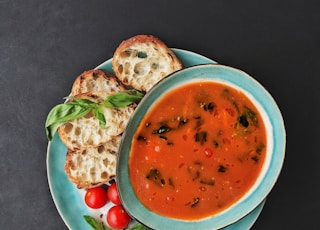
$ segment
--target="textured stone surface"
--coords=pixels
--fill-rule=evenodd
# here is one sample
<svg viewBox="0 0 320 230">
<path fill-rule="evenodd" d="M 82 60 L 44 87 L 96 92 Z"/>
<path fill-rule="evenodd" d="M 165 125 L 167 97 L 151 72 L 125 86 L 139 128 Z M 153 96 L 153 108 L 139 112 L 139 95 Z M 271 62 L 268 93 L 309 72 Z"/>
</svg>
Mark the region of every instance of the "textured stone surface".
<svg viewBox="0 0 320 230">
<path fill-rule="evenodd" d="M 146 0 L 136 1 L 114 1 L 98 0 L 94 1 L 0 0 L 0 182 L 0 229 L 68 229 L 59 215 L 52 200 L 48 184 L 46 170 L 46 156 L 47 142 L 44 129 L 44 123 L 49 110 L 70 92 L 72 82 L 79 73 L 95 67 L 112 56 L 116 47 L 122 40 L 141 33 L 157 35 L 169 46 L 194 51 L 224 64 L 239 68 L 251 74 L 266 87 L 276 100 L 284 116 L 288 138 L 286 159 L 281 176 L 269 197 L 261 215 L 252 229 L 316 229 L 320 201 L 319 170 L 320 155 L 317 146 L 320 127 L 318 101 L 320 94 L 319 84 L 315 84 L 320 75 L 319 67 L 320 39 L 318 1 L 253 1 L 159 1 L 152 3 Z"/>
</svg>

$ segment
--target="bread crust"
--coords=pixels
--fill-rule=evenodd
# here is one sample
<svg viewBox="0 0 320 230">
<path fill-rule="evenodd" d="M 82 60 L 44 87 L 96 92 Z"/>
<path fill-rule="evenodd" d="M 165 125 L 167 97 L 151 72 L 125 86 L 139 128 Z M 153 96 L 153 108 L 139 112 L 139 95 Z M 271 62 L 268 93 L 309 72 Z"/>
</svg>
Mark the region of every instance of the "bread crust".
<svg viewBox="0 0 320 230">
<path fill-rule="evenodd" d="M 72 87 L 71 93 L 73 96 L 84 93 L 91 92 L 101 92 L 99 91 L 114 93 L 114 92 L 118 92 L 126 89 L 125 87 L 112 73 L 105 71 L 97 69 L 93 69 L 91 70 L 85 71 L 78 76 L 75 80 Z"/>
<path fill-rule="evenodd" d="M 79 188 L 87 189 L 92 187 L 99 186 L 109 181 L 115 176 L 116 172 L 116 159 L 121 136 L 116 136 L 109 141 L 104 144 L 97 147 L 91 147 L 83 149 L 77 150 L 68 150 L 66 157 L 65 166 L 64 168 L 69 180 L 75 184 Z"/>
<path fill-rule="evenodd" d="M 152 35 L 137 35 L 126 40 L 122 41 L 115 51 L 113 57 L 112 62 L 113 70 L 118 79 L 124 84 L 136 89 L 147 92 L 159 81 L 168 75 L 183 68 L 181 61 L 177 57 L 167 46 L 165 43 L 158 38 Z"/>
</svg>

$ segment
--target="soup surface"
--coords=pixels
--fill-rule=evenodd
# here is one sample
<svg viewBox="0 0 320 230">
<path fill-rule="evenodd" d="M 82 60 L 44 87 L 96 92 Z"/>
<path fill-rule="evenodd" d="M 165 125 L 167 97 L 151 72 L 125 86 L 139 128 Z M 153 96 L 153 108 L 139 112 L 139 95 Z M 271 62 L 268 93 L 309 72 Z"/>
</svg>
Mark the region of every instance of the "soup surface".
<svg viewBox="0 0 320 230">
<path fill-rule="evenodd" d="M 148 112 L 140 124 L 134 137 L 130 150 L 129 167 L 130 179 L 138 199 L 149 209 L 159 214 L 175 218 L 189 220 L 201 218 L 215 214 L 227 208 L 242 197 L 250 188 L 256 180 L 264 162 L 266 150 L 266 131 L 261 116 L 251 101 L 242 93 L 235 89 L 223 84 L 211 82 L 201 82 L 179 87 L 159 100 Z"/>
</svg>

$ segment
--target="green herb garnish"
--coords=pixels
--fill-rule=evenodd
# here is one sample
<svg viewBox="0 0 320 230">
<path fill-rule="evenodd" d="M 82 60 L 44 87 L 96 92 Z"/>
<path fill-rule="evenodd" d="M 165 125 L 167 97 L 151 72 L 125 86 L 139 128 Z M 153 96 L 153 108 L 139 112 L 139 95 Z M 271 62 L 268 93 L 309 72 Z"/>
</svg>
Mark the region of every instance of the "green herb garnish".
<svg viewBox="0 0 320 230">
<path fill-rule="evenodd" d="M 98 221 L 94 218 L 93 217 L 88 215 L 85 215 L 83 216 L 86 222 L 91 226 L 93 230 L 112 230 L 112 229 L 108 227 L 103 225 L 103 223 Z"/>
<path fill-rule="evenodd" d="M 215 106 L 213 102 L 209 102 L 207 105 L 206 102 L 203 106 L 204 111 L 208 111 L 212 113 L 215 107 Z"/>
<path fill-rule="evenodd" d="M 100 222 L 93 217 L 88 215 L 85 215 L 83 216 L 86 222 L 90 225 L 93 230 L 111 230 L 113 229 L 107 226 L 103 226 L 105 225 L 101 222 Z M 139 223 L 138 223 L 133 226 L 127 229 L 130 230 L 147 230 L 149 229 L 145 226 Z"/>
<path fill-rule="evenodd" d="M 131 104 L 135 102 L 137 103 L 141 100 L 144 95 L 144 94 L 136 90 L 124 90 L 126 91 L 121 91 L 115 94 L 111 95 L 110 95 L 105 99 L 103 103 L 106 107 L 115 108 L 124 107 Z"/>
<path fill-rule="evenodd" d="M 223 166 L 224 165 L 219 165 L 218 172 L 219 172 L 223 173 L 227 171 L 227 167 Z"/>
<path fill-rule="evenodd" d="M 165 184 L 165 180 L 162 176 L 159 170 L 157 169 L 151 169 L 147 175 L 146 174 L 146 178 L 152 181 L 157 185 L 161 187 L 163 187 Z"/>
<path fill-rule="evenodd" d="M 249 121 L 248 123 L 247 116 L 245 115 L 241 115 L 238 119 L 239 125 L 240 123 L 243 127 L 247 128 L 249 125 Z"/>
<path fill-rule="evenodd" d="M 147 230 L 149 229 L 145 226 L 139 223 L 135 225 L 130 228 L 129 230 Z"/>
<path fill-rule="evenodd" d="M 52 108 L 47 117 L 45 125 L 46 133 L 48 140 L 50 141 L 59 127 L 68 121 L 85 116 L 87 114 L 92 111 L 93 115 L 99 120 L 99 125 L 104 129 L 106 125 L 106 122 L 103 111 L 103 106 L 111 108 L 115 108 L 124 107 L 129 105 L 133 103 L 137 103 L 141 100 L 144 95 L 140 92 L 136 90 L 126 90 L 108 96 L 102 103 L 96 103 L 91 101 L 87 99 L 81 99 L 74 97 L 67 97 L 73 101 L 63 104 L 59 104 Z"/>
<path fill-rule="evenodd" d="M 192 208 L 199 204 L 200 200 L 200 198 L 199 197 L 195 197 L 195 199 L 194 197 L 191 203 L 191 206 Z"/>
<path fill-rule="evenodd" d="M 202 131 L 195 134 L 195 140 L 196 142 L 200 142 L 201 146 L 202 145 L 207 141 L 207 133 L 206 131 Z"/>
<path fill-rule="evenodd" d="M 145 52 L 139 51 L 137 53 L 137 57 L 140 58 L 147 58 L 148 56 Z"/>
<path fill-rule="evenodd" d="M 258 121 L 257 118 L 256 113 L 249 108 L 247 107 L 245 107 L 247 116 L 250 121 L 251 121 L 254 126 L 257 126 L 258 125 Z"/>
<path fill-rule="evenodd" d="M 172 130 L 169 126 L 165 125 L 163 125 L 158 129 L 153 131 L 152 134 L 163 134 L 168 132 Z"/>
<path fill-rule="evenodd" d="M 261 143 L 261 144 L 257 146 L 256 151 L 256 153 L 260 155 L 265 147 L 265 145 Z"/>
</svg>

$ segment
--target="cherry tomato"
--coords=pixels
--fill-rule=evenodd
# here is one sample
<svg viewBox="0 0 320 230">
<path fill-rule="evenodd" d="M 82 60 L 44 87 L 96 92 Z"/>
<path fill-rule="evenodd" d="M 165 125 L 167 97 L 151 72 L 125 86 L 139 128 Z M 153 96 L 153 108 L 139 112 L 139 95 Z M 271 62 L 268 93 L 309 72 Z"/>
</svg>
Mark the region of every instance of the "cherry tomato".
<svg viewBox="0 0 320 230">
<path fill-rule="evenodd" d="M 100 187 L 96 187 L 88 189 L 85 195 L 85 202 L 90 208 L 97 209 L 103 207 L 108 201 L 108 197 L 107 192 L 104 188 Z"/>
<path fill-rule="evenodd" d="M 121 205 L 121 202 L 119 194 L 117 188 L 117 184 L 115 183 L 113 183 L 109 186 L 108 191 L 108 199 L 112 202 L 117 205 Z"/>
<path fill-rule="evenodd" d="M 110 227 L 116 229 L 121 229 L 126 228 L 129 224 L 131 220 L 131 218 L 124 209 L 122 205 L 117 205 L 110 208 L 107 214 L 107 222 Z"/>
</svg>

